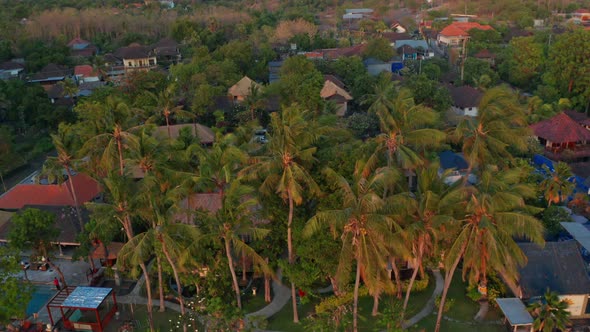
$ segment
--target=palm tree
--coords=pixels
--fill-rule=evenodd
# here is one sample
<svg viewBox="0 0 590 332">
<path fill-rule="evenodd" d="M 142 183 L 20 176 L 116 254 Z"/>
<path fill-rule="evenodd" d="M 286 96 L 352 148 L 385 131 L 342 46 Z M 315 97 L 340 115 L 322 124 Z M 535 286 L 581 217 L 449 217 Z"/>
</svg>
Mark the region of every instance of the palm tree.
<svg viewBox="0 0 590 332">
<path fill-rule="evenodd" d="M 67 78 L 63 81 L 59 82 L 59 84 L 62 88 L 63 89 L 62 93 L 64 97 L 68 97 L 71 101 L 72 106 L 75 102 L 74 99 L 78 94 L 78 86 L 75 81 L 69 78 Z"/>
<path fill-rule="evenodd" d="M 50 176 L 49 181 L 53 183 L 53 179 L 57 179 L 61 182 L 62 177 L 64 170 L 66 173 L 68 178 L 67 180 L 74 203 L 81 233 L 84 229 L 84 224 L 81 213 L 80 206 L 74 183 L 72 171 L 77 170 L 78 163 L 82 161 L 75 159 L 70 148 L 66 146 L 65 141 L 67 135 L 62 132 L 57 135 L 51 134 L 53 144 L 57 151 L 57 157 L 47 157 L 41 173 Z"/>
<path fill-rule="evenodd" d="M 269 149 L 267 155 L 254 158 L 252 166 L 247 167 L 239 173 L 243 176 L 254 176 L 263 181 L 260 190 L 264 195 L 278 194 L 280 198 L 288 203 L 289 209 L 287 224 L 287 233 L 288 255 L 289 264 L 294 264 L 295 260 L 292 239 L 292 228 L 295 205 L 303 204 L 305 188 L 312 194 L 319 193 L 319 187 L 306 169 L 314 160 L 313 155 L 317 149 L 310 145 L 316 140 L 317 132 L 306 119 L 307 112 L 302 110 L 295 104 L 284 109 L 280 113 L 272 113 L 271 118 L 271 129 L 270 142 L 265 146 Z M 291 290 L 293 310 L 293 319 L 295 323 L 299 322 L 297 307 L 295 283 L 291 281 Z"/>
<path fill-rule="evenodd" d="M 393 107 L 393 101 L 395 98 L 397 92 L 397 88 L 395 83 L 393 83 L 388 75 L 383 75 L 375 84 L 373 88 L 375 93 L 366 95 L 364 99 L 360 103 L 364 105 L 369 105 L 369 111 L 377 114 L 388 113 Z"/>
<path fill-rule="evenodd" d="M 444 232 L 454 221 L 454 210 L 463 197 L 457 187 L 450 187 L 444 184 L 445 173 L 439 177 L 438 170 L 440 166 L 436 163 L 432 163 L 428 167 L 420 169 L 418 173 L 418 187 L 415 193 L 403 193 L 390 197 L 388 207 L 393 213 L 392 217 L 404 227 L 404 233 L 406 240 L 410 245 L 413 258 L 413 272 L 407 288 L 400 320 L 403 324 L 405 311 L 407 307 L 413 285 L 418 275 L 418 271 L 423 270 L 423 262 L 425 257 L 432 257 L 436 250 L 435 246 L 439 243 Z"/>
<path fill-rule="evenodd" d="M 176 87 L 172 84 L 158 94 L 156 95 L 148 91 L 144 91 L 157 103 L 155 107 L 157 111 L 147 119 L 146 123 L 154 123 L 158 121 L 162 115 L 164 117 L 168 135 L 168 138 L 171 139 L 170 121 L 172 116 L 178 118 L 193 119 L 196 117 L 191 113 L 183 110 L 183 106 L 176 103 L 173 99 L 173 93 Z M 196 131 L 194 135 L 197 135 Z"/>
<path fill-rule="evenodd" d="M 255 112 L 259 110 L 265 106 L 266 101 L 262 93 L 259 85 L 252 82 L 250 89 L 250 94 L 246 98 L 244 102 L 245 105 L 249 111 L 251 116 L 252 121 L 256 119 Z"/>
<path fill-rule="evenodd" d="M 495 169 L 485 169 L 481 176 L 481 181 L 477 189 L 469 186 L 469 190 L 465 190 L 467 202 L 465 209 L 465 217 L 449 251 L 445 255 L 445 281 L 435 331 L 439 331 L 446 296 L 455 270 L 461 259 L 463 259 L 463 275 L 468 277 L 471 284 L 477 283 L 483 291 L 483 298 L 486 298 L 487 280 L 487 273 L 491 271 L 500 271 L 505 279 L 514 281 L 518 266 L 526 263 L 526 257 L 513 238 L 526 238 L 535 243 L 543 244 L 543 226 L 537 219 L 527 213 L 534 208 L 525 205 L 524 198 L 534 197 L 535 191 L 530 185 L 522 183 L 523 173 L 518 169 L 511 169 L 499 172 Z"/>
<path fill-rule="evenodd" d="M 570 321 L 569 317 L 570 313 L 567 309 L 569 304 L 567 299 L 561 300 L 556 292 L 551 292 L 548 288 L 543 297 L 539 300 L 529 305 L 527 309 L 536 317 L 533 323 L 534 331 L 543 332 L 552 332 L 558 329 L 565 332 Z"/>
<path fill-rule="evenodd" d="M 552 171 L 545 165 L 542 166 L 547 175 L 547 176 L 540 184 L 540 189 L 544 192 L 544 196 L 547 201 L 549 206 L 553 203 L 559 204 L 565 200 L 568 196 L 572 194 L 576 185 L 568 180 L 574 176 L 569 165 L 563 162 L 558 162 L 555 166 L 554 172 Z"/>
<path fill-rule="evenodd" d="M 477 117 L 464 119 L 451 133 L 451 138 L 456 142 L 461 142 L 463 152 L 469 165 L 469 174 L 471 170 L 478 166 L 489 164 L 502 163 L 513 160 L 513 156 L 509 148 L 519 151 L 525 151 L 527 147 L 528 130 L 525 113 L 518 103 L 515 96 L 507 87 L 496 87 L 486 91 L 480 102 Z"/>
<path fill-rule="evenodd" d="M 97 227 L 104 223 L 108 227 L 114 222 L 118 222 L 122 227 L 127 238 L 127 242 L 124 247 L 125 251 L 122 250 L 119 254 L 118 264 L 123 271 L 127 265 L 138 266 L 141 268 L 145 281 L 148 300 L 148 318 L 150 326 L 150 331 L 154 331 L 152 309 L 152 293 L 150 276 L 145 262 L 149 259 L 152 249 L 142 238 L 135 238 L 132 222 L 132 213 L 136 213 L 137 208 L 136 204 L 137 188 L 134 182 L 123 176 L 119 175 L 115 172 L 111 172 L 103 180 L 103 185 L 108 196 L 108 203 L 86 203 L 86 207 L 91 211 L 91 218 L 97 222 Z"/>
<path fill-rule="evenodd" d="M 255 227 L 251 221 L 255 217 L 252 213 L 258 204 L 257 200 L 253 198 L 255 194 L 254 188 L 241 184 L 237 179 L 230 183 L 226 194 L 222 199 L 222 208 L 217 212 L 212 221 L 214 228 L 212 235 L 212 240 L 222 242 L 228 262 L 229 269 L 232 277 L 232 285 L 236 295 L 236 299 L 238 308 L 242 309 L 240 290 L 234 266 L 234 254 L 242 255 L 242 257 L 250 257 L 257 266 L 266 274 L 272 274 L 264 258 L 259 255 L 247 244 L 243 240 L 244 235 L 250 236 L 255 240 L 263 239 L 269 232 L 269 230 Z M 241 273 L 246 274 L 245 268 Z"/>
<path fill-rule="evenodd" d="M 308 221 L 303 231 L 304 236 L 308 237 L 317 232 L 323 230 L 323 225 L 328 224 L 335 237 L 339 234 L 342 240 L 342 248 L 336 275 L 339 282 L 343 282 L 350 274 L 353 262 L 356 262 L 356 269 L 353 300 L 353 331 L 358 331 L 358 300 L 361 275 L 364 274 L 364 281 L 370 289 L 383 289 L 377 285 L 384 282 L 380 275 L 385 269 L 387 259 L 392 253 L 393 246 L 398 252 L 403 251 L 402 241 L 397 241 L 392 232 L 399 229 L 394 220 L 387 216 L 383 210 L 385 203 L 380 194 L 385 186 L 390 182 L 397 180 L 400 176 L 391 169 L 379 169 L 374 175 L 364 162 L 358 161 L 356 165 L 352 183 L 329 168 L 325 172 L 329 181 L 337 186 L 342 195 L 342 208 L 337 210 L 320 211 Z"/>
</svg>

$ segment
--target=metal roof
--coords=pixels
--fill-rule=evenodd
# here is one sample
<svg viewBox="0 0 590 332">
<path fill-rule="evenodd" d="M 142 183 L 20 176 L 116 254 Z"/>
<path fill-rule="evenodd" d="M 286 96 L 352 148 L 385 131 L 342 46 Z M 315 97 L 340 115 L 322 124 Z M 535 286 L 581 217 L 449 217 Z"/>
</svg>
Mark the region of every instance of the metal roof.
<svg viewBox="0 0 590 332">
<path fill-rule="evenodd" d="M 77 287 L 64 301 L 61 305 L 63 307 L 79 308 L 92 309 L 97 309 L 106 297 L 112 292 L 112 288 L 92 287 Z"/>
<path fill-rule="evenodd" d="M 512 326 L 516 326 L 531 325 L 533 322 L 533 318 L 527 310 L 522 301 L 518 298 L 497 298 L 496 301 L 498 305 Z"/>
<path fill-rule="evenodd" d="M 590 251 L 590 231 L 584 224 L 573 222 L 559 222 L 574 238 L 581 245 L 587 250 Z"/>
</svg>

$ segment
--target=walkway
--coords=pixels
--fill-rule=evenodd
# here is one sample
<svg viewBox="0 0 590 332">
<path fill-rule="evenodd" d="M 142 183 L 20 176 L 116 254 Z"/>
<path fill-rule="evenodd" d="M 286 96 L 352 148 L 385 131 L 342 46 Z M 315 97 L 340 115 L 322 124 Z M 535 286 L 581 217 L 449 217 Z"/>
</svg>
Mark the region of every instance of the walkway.
<svg viewBox="0 0 590 332">
<path fill-rule="evenodd" d="M 442 293 L 444 282 L 443 278 L 439 270 L 432 270 L 435 277 L 436 285 L 432 295 L 422 310 L 414 316 L 402 324 L 402 328 L 406 329 L 416 324 L 421 320 L 431 314 L 435 308 L 435 301 L 438 296 Z"/>
<path fill-rule="evenodd" d="M 246 315 L 246 320 L 250 317 L 263 317 L 267 319 L 280 311 L 288 302 L 291 297 L 291 289 L 287 287 L 281 283 L 282 276 L 282 272 L 278 269 L 276 276 L 277 276 L 276 280 L 273 280 L 272 286 L 274 295 L 271 303 L 260 310 Z"/>
</svg>

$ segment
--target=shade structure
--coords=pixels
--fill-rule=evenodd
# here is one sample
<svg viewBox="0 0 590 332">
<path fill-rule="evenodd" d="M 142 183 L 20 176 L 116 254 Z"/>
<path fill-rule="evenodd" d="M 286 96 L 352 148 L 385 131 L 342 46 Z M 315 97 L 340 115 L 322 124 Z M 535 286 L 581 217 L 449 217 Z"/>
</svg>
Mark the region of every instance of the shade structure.
<svg viewBox="0 0 590 332">
<path fill-rule="evenodd" d="M 584 225 L 579 223 L 573 222 L 560 222 L 561 226 L 571 235 L 572 235 L 577 242 L 588 251 L 590 251 L 590 230 Z"/>
<path fill-rule="evenodd" d="M 112 288 L 90 287 L 77 287 L 66 299 L 62 304 L 63 307 L 72 307 L 88 309 L 94 309 L 98 308 L 105 298 L 112 292 Z"/>
<path fill-rule="evenodd" d="M 498 305 L 511 325 L 512 327 L 521 326 L 527 326 L 532 325 L 533 321 L 532 317 L 526 309 L 522 301 L 518 298 L 497 298 L 496 301 Z"/>
<path fill-rule="evenodd" d="M 116 296 L 112 288 L 88 287 L 67 287 L 56 294 L 49 302 L 46 306 L 48 311 L 49 316 L 52 326 L 58 322 L 54 318 L 61 317 L 59 320 L 65 329 L 70 330 L 85 331 L 102 332 L 114 315 L 117 310 Z M 58 311 L 57 317 L 52 310 Z M 111 296 L 113 301 L 107 301 Z"/>
</svg>

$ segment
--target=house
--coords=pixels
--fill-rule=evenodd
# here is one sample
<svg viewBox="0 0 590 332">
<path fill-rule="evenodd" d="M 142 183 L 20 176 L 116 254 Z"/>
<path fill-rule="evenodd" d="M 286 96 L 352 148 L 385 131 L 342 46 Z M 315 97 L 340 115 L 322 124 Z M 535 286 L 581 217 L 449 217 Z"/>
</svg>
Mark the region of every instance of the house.
<svg viewBox="0 0 590 332">
<path fill-rule="evenodd" d="M 581 255 L 578 243 L 574 240 L 554 242 L 546 242 L 543 247 L 533 243 L 517 243 L 527 258 L 527 264 L 519 270 L 518 286 L 512 285 L 513 291 L 519 298 L 534 299 L 543 296 L 547 289 L 558 293 L 560 298 L 569 300 L 570 304 L 567 309 L 571 314 L 570 318 L 573 320 L 583 318 L 590 318 L 589 298 L 590 294 L 590 279 L 586 268 L 586 264 Z"/>
<path fill-rule="evenodd" d="M 345 89 L 344 83 L 334 76 L 330 75 L 324 75 L 325 81 L 321 91 L 320 92 L 321 99 L 332 102 L 336 105 L 336 115 L 343 117 L 346 113 L 348 109 L 348 102 L 353 99 L 350 95 Z"/>
<path fill-rule="evenodd" d="M 125 68 L 123 64 L 123 60 L 119 58 L 112 54 L 105 54 L 103 58 L 106 69 L 106 73 L 107 77 L 103 79 L 108 80 L 116 83 L 121 81 L 125 76 Z"/>
<path fill-rule="evenodd" d="M 428 43 L 424 40 L 420 40 L 406 39 L 404 40 L 399 40 L 394 43 L 394 46 L 397 50 L 401 47 L 408 46 L 412 48 L 416 51 L 416 59 L 428 59 L 434 56 L 434 52 L 429 48 Z"/>
<path fill-rule="evenodd" d="M 178 64 L 182 59 L 182 58 L 178 43 L 172 39 L 168 38 L 165 38 L 160 40 L 156 43 L 151 46 L 155 55 L 158 63 L 167 67 L 168 66 L 174 64 Z"/>
<path fill-rule="evenodd" d="M 78 89 L 78 97 L 86 97 L 91 95 L 94 91 L 95 90 L 102 87 L 106 85 L 106 82 L 102 81 L 91 81 L 89 82 L 83 82 L 79 84 Z"/>
<path fill-rule="evenodd" d="M 579 112 L 572 110 L 565 110 L 564 113 L 570 117 L 573 120 L 584 127 L 590 130 L 590 118 L 583 112 Z"/>
<path fill-rule="evenodd" d="M 72 56 L 87 57 L 95 56 L 98 52 L 98 48 L 94 45 L 88 41 L 82 39 L 77 37 L 70 41 L 67 45 L 70 49 L 70 53 Z"/>
<path fill-rule="evenodd" d="M 99 197 L 102 191 L 98 183 L 90 177 L 82 173 L 78 173 L 69 178 L 64 182 L 60 184 L 42 184 L 34 183 L 32 180 L 27 183 L 21 183 L 12 188 L 0 196 L 0 210 L 14 211 L 19 210 L 26 206 L 75 206 L 73 195 L 70 188 L 70 181 L 75 189 L 79 205 L 91 201 Z"/>
<path fill-rule="evenodd" d="M 460 86 L 462 87 L 449 86 L 448 89 L 452 100 L 452 104 L 451 108 L 454 113 L 460 116 L 465 116 L 476 117 L 478 114 L 478 109 L 479 103 L 483 95 L 483 93 L 476 89 L 470 86 Z"/>
<path fill-rule="evenodd" d="M 438 44 L 450 47 L 457 46 L 461 46 L 465 40 L 469 39 L 469 30 L 474 29 L 485 30 L 485 31 L 494 29 L 488 25 L 482 25 L 478 23 L 474 22 L 453 22 L 440 31 L 437 38 Z"/>
<path fill-rule="evenodd" d="M 404 45 L 402 46 L 397 48 L 397 54 L 401 56 L 403 61 L 408 60 L 416 60 L 418 57 L 418 51 L 412 47 L 408 45 Z"/>
<path fill-rule="evenodd" d="M 249 77 L 245 76 L 235 84 L 228 89 L 228 94 L 232 100 L 236 103 L 240 103 L 246 100 L 251 94 L 253 89 L 257 89 L 259 92 L 262 87 L 261 85 L 252 80 Z"/>
<path fill-rule="evenodd" d="M 579 9 L 577 10 L 571 14 L 573 18 L 575 18 L 583 22 L 586 21 L 590 20 L 590 10 L 586 9 Z"/>
<path fill-rule="evenodd" d="M 469 166 L 467 162 L 462 154 L 448 150 L 442 152 L 438 154 L 440 166 L 438 173 L 439 177 L 445 176 L 443 180 L 446 184 L 452 184 L 462 179 L 467 175 L 469 170 Z M 469 183 L 474 183 L 478 180 L 474 174 L 469 174 L 467 179 Z"/>
<path fill-rule="evenodd" d="M 396 33 L 406 33 L 407 31 L 408 30 L 404 27 L 398 22 L 393 22 L 390 26 L 391 29 Z"/>
<path fill-rule="evenodd" d="M 16 62 L 12 61 L 7 61 L 0 64 L 0 79 L 5 80 L 14 78 L 18 78 L 24 70 L 24 65 L 21 63 Z"/>
<path fill-rule="evenodd" d="M 483 49 L 477 53 L 473 56 L 475 58 L 486 62 L 491 66 L 495 66 L 495 63 L 496 55 L 492 53 L 488 50 L 487 49 Z"/>
<path fill-rule="evenodd" d="M 342 16 L 343 20 L 355 20 L 368 19 L 373 17 L 374 10 L 373 9 L 365 8 L 357 8 L 353 9 L 347 9 L 345 10 L 345 14 Z"/>
<path fill-rule="evenodd" d="M 399 40 L 411 40 L 411 36 L 407 33 L 388 32 L 385 32 L 381 33 L 381 38 L 383 38 L 389 41 L 391 46 L 394 47 L 396 42 Z"/>
<path fill-rule="evenodd" d="M 544 148 L 543 154 L 547 157 L 553 160 L 565 160 L 575 162 L 581 162 L 590 160 L 590 130 L 585 128 L 565 113 L 562 112 L 549 119 L 533 124 L 529 126 L 535 137 L 537 137 L 540 143 Z"/>
<path fill-rule="evenodd" d="M 508 325 L 509 330 L 515 332 L 529 332 L 533 331 L 533 323 L 534 321 L 531 315 L 520 298 L 496 298 L 496 303 L 505 316 L 504 325 Z"/>
<path fill-rule="evenodd" d="M 381 72 L 385 72 L 396 73 L 403 69 L 403 61 L 399 60 L 386 62 L 373 58 L 368 58 L 362 61 L 364 65 L 370 75 L 375 76 L 379 75 Z"/>
<path fill-rule="evenodd" d="M 32 75 L 28 81 L 30 83 L 39 83 L 47 90 L 57 83 L 64 80 L 72 75 L 73 71 L 67 67 L 51 63 L 42 68 L 39 72 Z"/>
<path fill-rule="evenodd" d="M 74 67 L 74 74 L 76 81 L 80 83 L 89 82 L 93 82 L 100 81 L 100 78 L 98 73 L 89 65 L 78 65 Z"/>
<path fill-rule="evenodd" d="M 148 71 L 156 68 L 157 64 L 157 60 L 155 54 L 151 48 L 147 46 L 143 46 L 136 43 L 134 43 L 128 46 L 120 48 L 114 52 L 114 56 L 122 60 L 125 72 L 128 73 L 138 71 Z"/>
<path fill-rule="evenodd" d="M 335 60 L 341 57 L 361 56 L 366 48 L 366 44 L 358 44 L 353 46 L 340 48 L 324 49 L 316 50 L 316 52 L 320 52 L 324 54 L 324 58 L 327 60 Z"/>
</svg>

